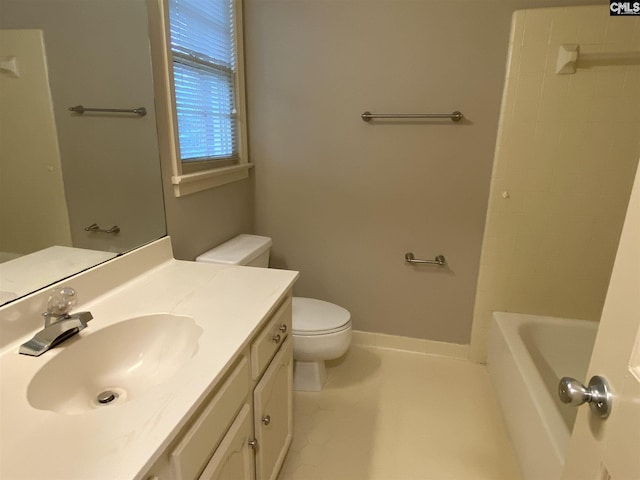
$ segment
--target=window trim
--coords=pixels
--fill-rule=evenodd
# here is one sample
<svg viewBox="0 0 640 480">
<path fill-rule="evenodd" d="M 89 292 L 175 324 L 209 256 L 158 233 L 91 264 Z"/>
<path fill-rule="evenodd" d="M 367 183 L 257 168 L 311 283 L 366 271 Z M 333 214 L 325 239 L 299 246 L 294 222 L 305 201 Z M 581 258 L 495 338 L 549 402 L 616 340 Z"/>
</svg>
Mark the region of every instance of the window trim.
<svg viewBox="0 0 640 480">
<path fill-rule="evenodd" d="M 245 90 L 242 8 L 242 0 L 234 0 L 235 42 L 237 60 L 235 91 L 237 102 L 238 163 L 231 165 L 226 164 L 189 173 L 183 167 L 179 152 L 179 142 L 173 67 L 173 57 L 170 45 L 169 12 L 168 0 L 148 0 L 149 30 L 154 82 L 154 93 L 156 104 L 156 116 L 158 127 L 159 145 L 161 158 L 171 165 L 171 182 L 175 196 L 180 197 L 248 178 L 248 172 L 253 166 L 248 157 L 247 124 Z"/>
</svg>

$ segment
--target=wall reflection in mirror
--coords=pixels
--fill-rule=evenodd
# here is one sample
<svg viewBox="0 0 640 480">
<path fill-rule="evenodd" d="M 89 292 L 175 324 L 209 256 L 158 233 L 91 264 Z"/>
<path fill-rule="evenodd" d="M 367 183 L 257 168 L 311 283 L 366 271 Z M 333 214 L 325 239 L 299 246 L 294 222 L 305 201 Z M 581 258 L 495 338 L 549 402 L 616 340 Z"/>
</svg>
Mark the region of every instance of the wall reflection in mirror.
<svg viewBox="0 0 640 480">
<path fill-rule="evenodd" d="M 160 237 L 166 234 L 155 115 L 146 5 L 145 0 L 0 0 L 0 233 L 0 305 Z M 68 109 L 77 105 L 99 108 L 146 108 L 147 114 L 94 112 L 76 113 Z"/>
</svg>

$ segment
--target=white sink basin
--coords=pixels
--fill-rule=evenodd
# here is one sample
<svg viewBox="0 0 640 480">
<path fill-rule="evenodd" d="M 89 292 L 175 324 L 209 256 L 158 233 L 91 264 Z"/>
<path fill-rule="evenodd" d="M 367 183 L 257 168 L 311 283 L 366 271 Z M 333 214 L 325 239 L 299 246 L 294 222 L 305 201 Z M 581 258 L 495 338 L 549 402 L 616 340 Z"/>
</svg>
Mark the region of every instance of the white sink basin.
<svg viewBox="0 0 640 480">
<path fill-rule="evenodd" d="M 89 334 L 91 323 L 85 331 L 88 335 L 70 340 L 58 347 L 61 351 L 35 374 L 28 387 L 27 395 L 29 403 L 35 408 L 65 414 L 79 414 L 99 409 L 112 408 L 127 401 L 132 401 L 150 392 L 180 371 L 191 359 L 197 351 L 199 338 L 203 330 L 190 317 L 167 314 L 156 314 L 128 319 Z"/>
</svg>

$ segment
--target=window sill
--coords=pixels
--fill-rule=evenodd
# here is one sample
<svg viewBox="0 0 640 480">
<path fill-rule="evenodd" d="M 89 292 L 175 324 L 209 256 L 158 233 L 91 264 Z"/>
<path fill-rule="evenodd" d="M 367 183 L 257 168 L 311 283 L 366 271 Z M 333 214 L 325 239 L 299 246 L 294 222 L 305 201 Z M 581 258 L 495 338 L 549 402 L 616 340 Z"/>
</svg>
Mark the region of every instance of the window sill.
<svg viewBox="0 0 640 480">
<path fill-rule="evenodd" d="M 230 183 L 248 178 L 248 170 L 254 166 L 250 163 L 244 163 L 236 165 L 182 175 L 172 176 L 171 180 L 173 185 L 174 193 L 176 197 L 184 196 L 204 190 L 218 187 Z"/>
</svg>

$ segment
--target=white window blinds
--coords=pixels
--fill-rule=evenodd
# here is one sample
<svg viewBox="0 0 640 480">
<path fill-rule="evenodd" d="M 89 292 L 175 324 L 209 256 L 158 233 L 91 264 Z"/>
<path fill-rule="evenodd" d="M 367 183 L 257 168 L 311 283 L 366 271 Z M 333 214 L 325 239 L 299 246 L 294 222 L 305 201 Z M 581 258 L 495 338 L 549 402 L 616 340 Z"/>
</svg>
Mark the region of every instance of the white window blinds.
<svg viewBox="0 0 640 480">
<path fill-rule="evenodd" d="M 180 153 L 183 162 L 211 160 L 238 160 L 237 119 L 235 101 L 236 62 L 233 0 L 170 0 L 170 30 L 173 61 Z"/>
</svg>

